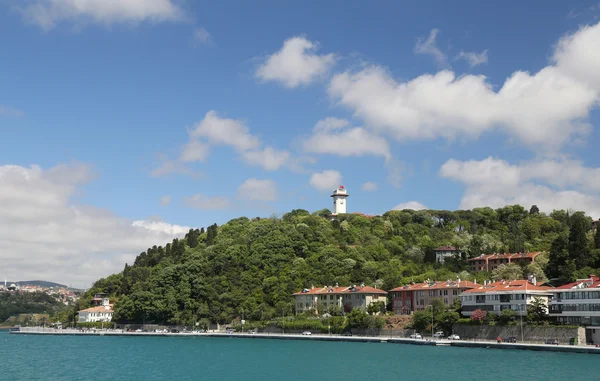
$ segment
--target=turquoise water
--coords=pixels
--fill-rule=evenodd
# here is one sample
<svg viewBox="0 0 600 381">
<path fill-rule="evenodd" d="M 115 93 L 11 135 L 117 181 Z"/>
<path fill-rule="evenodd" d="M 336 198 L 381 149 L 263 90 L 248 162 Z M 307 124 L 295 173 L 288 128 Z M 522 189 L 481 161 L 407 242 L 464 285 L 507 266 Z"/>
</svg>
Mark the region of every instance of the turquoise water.
<svg viewBox="0 0 600 381">
<path fill-rule="evenodd" d="M 360 381 L 377 380 L 497 380 L 594 380 L 600 370 L 600 359 L 599 355 L 506 350 L 416 346 L 386 343 L 357 343 L 196 337 L 81 337 L 14 335 L 2 332 L 0 336 L 0 380 L 104 380 L 328 380 Z"/>
</svg>

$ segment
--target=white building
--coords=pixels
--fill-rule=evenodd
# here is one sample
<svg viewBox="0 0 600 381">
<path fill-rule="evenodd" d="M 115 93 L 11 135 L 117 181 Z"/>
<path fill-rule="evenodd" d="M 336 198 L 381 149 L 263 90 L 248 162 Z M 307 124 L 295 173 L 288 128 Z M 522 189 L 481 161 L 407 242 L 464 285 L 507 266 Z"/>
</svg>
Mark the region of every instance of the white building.
<svg viewBox="0 0 600 381">
<path fill-rule="evenodd" d="M 334 190 L 331 196 L 333 199 L 333 215 L 341 214 L 345 214 L 347 205 L 346 204 L 346 199 L 349 195 L 343 185 L 341 185 L 336 189 Z"/>
<path fill-rule="evenodd" d="M 474 311 L 478 309 L 499 315 L 506 309 L 510 309 L 516 312 L 517 316 L 527 316 L 527 306 L 533 302 L 534 298 L 539 298 L 547 307 L 552 295 L 551 287 L 537 285 L 534 276 L 527 280 L 518 280 L 491 282 L 486 282 L 482 285 L 465 291 L 461 294 L 462 304 L 462 315 L 470 317 Z"/>
<path fill-rule="evenodd" d="M 112 320 L 113 312 L 113 306 L 109 304 L 109 298 L 102 299 L 102 305 L 93 307 L 79 311 L 79 323 L 98 322 L 109 322 Z"/>
</svg>

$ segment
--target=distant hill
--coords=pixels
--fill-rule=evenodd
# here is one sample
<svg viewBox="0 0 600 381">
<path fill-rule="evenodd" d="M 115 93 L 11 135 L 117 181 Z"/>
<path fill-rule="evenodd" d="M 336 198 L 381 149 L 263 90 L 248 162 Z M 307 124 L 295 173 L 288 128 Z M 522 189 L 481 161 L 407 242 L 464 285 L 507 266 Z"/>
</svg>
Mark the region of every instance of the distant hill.
<svg viewBox="0 0 600 381">
<path fill-rule="evenodd" d="M 29 285 L 30 286 L 50 287 L 67 288 L 68 286 L 61 284 L 53 282 L 40 280 L 32 280 L 28 281 L 8 282 L 7 281 L 8 284 L 13 283 L 15 283 L 21 286 Z"/>
</svg>

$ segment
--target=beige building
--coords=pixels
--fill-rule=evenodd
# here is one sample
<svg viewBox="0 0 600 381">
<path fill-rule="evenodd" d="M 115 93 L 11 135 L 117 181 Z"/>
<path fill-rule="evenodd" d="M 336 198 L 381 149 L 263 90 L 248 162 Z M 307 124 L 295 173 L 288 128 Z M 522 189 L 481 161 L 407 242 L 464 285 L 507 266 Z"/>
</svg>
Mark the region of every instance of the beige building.
<svg viewBox="0 0 600 381">
<path fill-rule="evenodd" d="M 364 310 L 371 304 L 379 302 L 387 303 L 387 292 L 379 289 L 362 284 L 359 286 L 355 285 L 351 286 L 327 286 L 320 288 L 306 288 L 301 291 L 294 294 L 296 305 L 296 312 L 313 311 L 319 314 L 319 309 L 324 310 L 328 310 L 336 307 L 348 312 L 355 308 L 360 308 Z"/>
<path fill-rule="evenodd" d="M 466 290 L 476 287 L 475 283 L 468 281 L 458 279 L 455 281 L 450 280 L 444 281 L 428 281 L 401 286 L 390 290 L 389 294 L 393 302 L 392 306 L 393 310 L 396 315 L 410 315 L 414 311 L 424 310 L 432 303 L 434 299 L 441 299 L 447 307 L 451 306 L 455 299 L 460 299 L 459 295 Z"/>
</svg>

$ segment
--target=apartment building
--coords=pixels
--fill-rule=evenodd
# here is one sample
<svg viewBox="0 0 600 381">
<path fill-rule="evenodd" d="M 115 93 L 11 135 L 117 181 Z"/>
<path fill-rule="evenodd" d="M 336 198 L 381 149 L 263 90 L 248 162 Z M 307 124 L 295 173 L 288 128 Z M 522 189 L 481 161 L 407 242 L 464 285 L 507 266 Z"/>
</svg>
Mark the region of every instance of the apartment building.
<svg viewBox="0 0 600 381">
<path fill-rule="evenodd" d="M 459 254 L 459 251 L 453 246 L 442 246 L 434 249 L 434 251 L 437 264 L 438 263 L 439 263 L 443 264 L 447 258 L 451 258 Z"/>
<path fill-rule="evenodd" d="M 543 301 L 546 306 L 552 298 L 552 287 L 537 285 L 535 277 L 531 277 L 527 280 L 518 280 L 490 282 L 486 281 L 483 285 L 464 291 L 461 295 L 462 303 L 462 314 L 469 318 L 475 310 L 480 309 L 499 316 L 504 309 L 510 309 L 516 312 L 517 316 L 526 316 L 527 312 L 527 306 L 533 302 L 534 298 L 538 298 Z"/>
<path fill-rule="evenodd" d="M 432 304 L 433 299 L 439 299 L 443 300 L 446 306 L 451 306 L 454 300 L 460 297 L 460 294 L 467 290 L 477 286 L 475 283 L 458 279 L 455 281 L 449 280 L 441 282 L 428 280 L 421 283 L 415 283 L 395 288 L 389 291 L 389 297 L 392 298 L 392 306 L 393 310 L 396 315 L 408 315 L 415 311 L 423 310 Z"/>
<path fill-rule="evenodd" d="M 533 263 L 538 255 L 542 254 L 542 252 L 528 252 L 526 253 L 516 253 L 494 254 L 481 255 L 467 260 L 469 261 L 471 272 L 486 271 L 491 272 L 502 264 L 506 264 L 514 263 L 522 265 L 527 265 Z"/>
<path fill-rule="evenodd" d="M 326 286 L 319 288 L 306 288 L 299 292 L 292 294 L 295 298 L 297 312 L 313 310 L 319 314 L 319 308 L 326 310 L 333 308 L 340 308 L 346 311 L 350 311 L 355 308 L 360 308 L 364 310 L 371 304 L 378 302 L 382 302 L 387 305 L 387 292 L 379 289 L 361 284 L 360 286 L 354 285 L 341 287 L 336 284 L 335 286 Z"/>
</svg>

